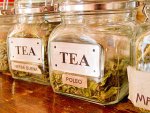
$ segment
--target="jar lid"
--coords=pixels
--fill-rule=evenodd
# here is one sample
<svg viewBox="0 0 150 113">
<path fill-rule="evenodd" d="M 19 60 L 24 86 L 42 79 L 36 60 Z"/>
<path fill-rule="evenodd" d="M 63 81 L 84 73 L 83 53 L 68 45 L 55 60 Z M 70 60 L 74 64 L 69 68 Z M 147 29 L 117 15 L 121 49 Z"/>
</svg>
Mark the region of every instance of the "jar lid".
<svg viewBox="0 0 150 113">
<path fill-rule="evenodd" d="M 57 6 L 59 5 L 57 5 L 52 1 L 54 0 L 16 0 L 15 3 L 15 14 L 28 14 L 41 13 L 56 12 L 57 10 Z"/>
<path fill-rule="evenodd" d="M 61 12 L 73 12 L 88 11 L 104 11 L 104 10 L 108 11 L 123 10 L 128 10 L 135 9 L 137 6 L 138 5 L 136 1 L 134 0 L 83 0 L 78 2 L 74 0 L 70 0 L 69 2 L 67 1 L 61 3 L 60 8 L 59 8 Z"/>
</svg>

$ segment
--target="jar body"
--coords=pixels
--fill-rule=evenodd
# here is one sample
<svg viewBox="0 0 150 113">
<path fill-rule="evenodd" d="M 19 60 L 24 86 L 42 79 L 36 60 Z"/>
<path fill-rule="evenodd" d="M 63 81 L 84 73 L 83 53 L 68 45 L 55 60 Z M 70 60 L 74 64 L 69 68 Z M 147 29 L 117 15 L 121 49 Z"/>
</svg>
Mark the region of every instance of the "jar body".
<svg viewBox="0 0 150 113">
<path fill-rule="evenodd" d="M 7 16 L 1 15 L 0 18 L 0 35 L 1 33 L 0 38 L 0 43 L 1 41 L 0 46 L 0 72 L 3 73 L 9 73 L 8 57 L 7 54 L 7 44 L 5 43 L 7 43 L 6 39 L 7 41 L 7 36 L 9 31 L 13 26 L 16 22 L 14 18 L 16 17 L 14 16 Z M 6 19 L 7 17 L 7 21 Z"/>
<path fill-rule="evenodd" d="M 149 20 L 150 16 L 150 9 L 149 11 L 150 5 L 149 7 L 150 2 L 148 1 L 145 2 L 144 12 L 146 16 L 145 22 L 141 23 L 137 28 L 138 28 L 136 34 L 136 38 L 133 44 L 134 46 L 134 51 L 135 49 L 134 56 L 134 65 L 136 69 L 136 70 L 141 71 L 143 71 L 141 75 L 138 73 L 140 72 L 136 72 L 135 75 L 140 75 L 140 76 L 145 75 L 145 74 L 150 72 L 150 49 L 149 51 L 150 47 L 150 18 Z M 142 89 L 138 88 L 137 89 L 143 93 L 144 96 L 146 91 L 147 92 L 148 92 L 147 90 L 147 86 L 143 85 L 142 84 Z M 149 113 L 150 111 L 150 110 L 146 109 L 146 107 L 141 106 L 141 108 L 137 106 L 140 110 L 143 113 Z M 142 80 L 145 81 L 145 83 L 149 83 L 144 80 L 147 80 L 148 78 L 144 76 L 143 76 Z M 136 82 L 135 81 L 139 84 L 139 81 L 137 81 L 138 79 L 132 82 Z"/>
<path fill-rule="evenodd" d="M 54 31 L 50 37 L 49 46 L 49 60 L 50 76 L 51 84 L 53 88 L 54 92 L 63 94 L 90 101 L 97 104 L 106 105 L 113 104 L 119 102 L 122 98 L 128 94 L 128 87 L 127 72 L 126 68 L 130 63 L 130 42 L 133 35 L 134 25 L 133 23 L 126 21 L 116 21 L 116 18 L 120 20 L 116 14 L 100 14 L 97 16 L 90 15 L 89 17 L 81 17 L 83 16 L 77 18 L 78 24 L 75 24 L 76 21 L 74 19 L 73 23 L 67 22 L 62 24 Z M 54 55 L 57 60 L 57 62 L 54 61 Z M 122 17 L 119 13 L 120 17 Z"/>
<path fill-rule="evenodd" d="M 13 78 L 18 79 L 19 79 L 31 82 L 35 82 L 41 84 L 49 85 L 48 66 L 47 51 L 48 39 L 49 35 L 55 26 L 59 24 L 60 22 L 61 21 L 56 21 L 50 22 L 47 20 L 45 20 L 45 16 L 43 15 L 35 15 L 37 16 L 31 15 L 25 15 L 18 18 L 20 19 L 19 22 L 13 28 L 11 32 L 9 33 L 8 38 L 8 46 L 10 70 L 13 77 Z"/>
</svg>

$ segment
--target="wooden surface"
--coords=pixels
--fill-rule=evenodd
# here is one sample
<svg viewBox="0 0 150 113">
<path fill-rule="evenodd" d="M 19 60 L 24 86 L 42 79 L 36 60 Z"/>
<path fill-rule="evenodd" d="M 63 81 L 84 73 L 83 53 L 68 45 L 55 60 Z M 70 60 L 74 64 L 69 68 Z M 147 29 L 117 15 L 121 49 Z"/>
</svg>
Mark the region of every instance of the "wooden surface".
<svg viewBox="0 0 150 113">
<path fill-rule="evenodd" d="M 33 83 L 24 82 L 24 81 L 14 80 L 10 77 L 12 76 L 5 75 L 0 75 L 0 113 L 139 113 L 139 110 L 134 107 L 129 100 L 125 99 L 120 103 L 112 106 L 102 106 L 94 104 L 81 100 L 71 98 L 53 93 L 52 89 L 50 86 L 46 86 Z"/>
</svg>

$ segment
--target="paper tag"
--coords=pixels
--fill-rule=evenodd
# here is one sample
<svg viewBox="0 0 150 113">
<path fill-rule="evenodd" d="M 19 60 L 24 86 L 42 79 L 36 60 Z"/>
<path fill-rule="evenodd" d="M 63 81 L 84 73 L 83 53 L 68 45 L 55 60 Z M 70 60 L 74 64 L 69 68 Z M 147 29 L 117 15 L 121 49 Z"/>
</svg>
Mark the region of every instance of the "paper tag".
<svg viewBox="0 0 150 113">
<path fill-rule="evenodd" d="M 38 63 L 42 63 L 42 43 L 41 39 L 29 38 L 9 38 L 9 56 L 11 61 L 18 61 L 27 62 Z"/>
<path fill-rule="evenodd" d="M 150 87 L 149 89 L 150 85 L 150 73 L 139 71 L 138 72 L 135 68 L 131 67 L 128 67 L 128 71 L 129 87 L 129 97 L 128 97 L 136 107 L 137 107 L 145 109 L 150 110 Z"/>
<path fill-rule="evenodd" d="M 87 88 L 87 77 L 84 77 L 74 76 L 70 74 L 63 74 L 62 78 L 63 84 L 67 84 L 70 85 L 81 88 Z"/>
<path fill-rule="evenodd" d="M 101 62 L 102 62 L 100 58 L 101 57 L 101 53 L 102 49 L 100 45 L 82 44 L 69 43 L 59 42 L 51 42 L 51 61 L 52 67 L 54 70 L 58 70 L 60 71 L 72 73 L 79 74 L 87 76 L 98 77 L 100 77 L 101 73 Z"/>
<path fill-rule="evenodd" d="M 27 64 L 21 63 L 11 62 L 11 67 L 13 70 L 17 70 L 20 71 L 33 73 L 38 74 L 42 74 L 42 73 L 38 66 L 36 65 Z"/>
</svg>

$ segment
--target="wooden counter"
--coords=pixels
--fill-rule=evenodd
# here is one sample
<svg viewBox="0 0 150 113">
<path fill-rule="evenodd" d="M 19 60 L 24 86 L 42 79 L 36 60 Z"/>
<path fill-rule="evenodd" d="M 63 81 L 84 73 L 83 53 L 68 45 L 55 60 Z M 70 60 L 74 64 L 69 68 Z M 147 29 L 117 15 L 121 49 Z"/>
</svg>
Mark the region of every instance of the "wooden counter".
<svg viewBox="0 0 150 113">
<path fill-rule="evenodd" d="M 0 75 L 0 113 L 139 113 L 139 110 L 134 107 L 129 100 L 125 99 L 120 103 L 112 106 L 106 106 L 106 107 L 90 103 L 85 101 L 72 98 L 60 95 L 53 93 L 52 89 L 50 86 L 46 86 L 33 83 L 30 83 L 18 80 L 14 80 L 10 77 L 12 76 L 4 75 Z"/>
</svg>

